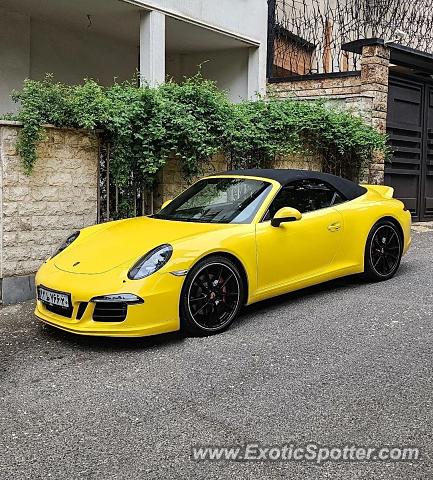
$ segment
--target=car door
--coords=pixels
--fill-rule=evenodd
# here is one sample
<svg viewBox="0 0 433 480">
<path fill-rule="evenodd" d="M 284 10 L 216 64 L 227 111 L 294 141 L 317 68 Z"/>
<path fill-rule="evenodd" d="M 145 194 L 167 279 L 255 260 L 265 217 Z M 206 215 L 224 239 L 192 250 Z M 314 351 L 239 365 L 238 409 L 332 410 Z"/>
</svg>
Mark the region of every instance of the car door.
<svg viewBox="0 0 433 480">
<path fill-rule="evenodd" d="M 300 180 L 282 188 L 272 203 L 267 214 L 262 222 L 256 225 L 257 270 L 258 293 L 278 293 L 289 290 L 291 285 L 304 282 L 309 283 L 314 283 L 314 279 L 332 270 L 332 263 L 340 244 L 343 227 L 343 216 L 332 206 L 344 201 L 342 195 L 326 183 L 318 180 Z M 272 227 L 270 221 L 276 211 L 285 206 L 297 208 L 303 215 L 301 220 L 282 224 L 280 227 Z"/>
</svg>

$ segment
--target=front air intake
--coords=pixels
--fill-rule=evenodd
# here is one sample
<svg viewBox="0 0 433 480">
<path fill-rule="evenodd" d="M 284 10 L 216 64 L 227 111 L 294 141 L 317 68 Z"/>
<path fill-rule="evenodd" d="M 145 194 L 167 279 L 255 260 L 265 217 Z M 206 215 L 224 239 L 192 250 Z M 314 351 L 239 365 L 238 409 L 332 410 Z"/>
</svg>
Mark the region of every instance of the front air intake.
<svg viewBox="0 0 433 480">
<path fill-rule="evenodd" d="M 127 304 L 123 302 L 99 302 L 95 304 L 95 308 L 93 314 L 93 320 L 97 322 L 121 322 L 126 319 L 127 311 Z"/>
<path fill-rule="evenodd" d="M 76 315 L 77 320 L 81 320 L 81 319 L 83 316 L 88 305 L 88 303 L 86 302 L 81 302 L 79 305 L 77 312 L 77 317 Z"/>
<path fill-rule="evenodd" d="M 72 317 L 73 310 L 72 306 L 67 308 L 55 305 L 50 304 L 42 301 L 44 308 L 54 314 L 68 318 Z"/>
</svg>

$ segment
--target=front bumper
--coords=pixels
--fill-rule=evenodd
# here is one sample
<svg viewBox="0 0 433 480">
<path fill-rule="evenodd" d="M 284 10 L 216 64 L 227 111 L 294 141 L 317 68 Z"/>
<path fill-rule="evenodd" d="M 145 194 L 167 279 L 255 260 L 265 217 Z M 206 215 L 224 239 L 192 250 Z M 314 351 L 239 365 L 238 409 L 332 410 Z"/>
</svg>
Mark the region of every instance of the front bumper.
<svg viewBox="0 0 433 480">
<path fill-rule="evenodd" d="M 147 278 L 139 281 L 129 280 L 122 269 L 118 269 L 102 274 L 89 275 L 85 274 L 77 274 L 61 271 L 50 262 L 46 262 L 36 275 L 36 286 L 40 285 L 53 290 L 70 293 L 72 302 L 72 312 L 69 318 L 50 310 L 40 299 L 36 301 L 35 315 L 45 323 L 69 332 L 84 335 L 121 337 L 140 337 L 176 331 L 180 329 L 179 314 L 179 299 L 184 277 L 178 277 L 171 274 L 158 272 Z M 143 299 L 144 303 L 127 305 L 126 318 L 122 321 L 95 321 L 94 316 L 96 304 L 89 301 L 95 297 L 118 293 L 131 293 Z"/>
</svg>

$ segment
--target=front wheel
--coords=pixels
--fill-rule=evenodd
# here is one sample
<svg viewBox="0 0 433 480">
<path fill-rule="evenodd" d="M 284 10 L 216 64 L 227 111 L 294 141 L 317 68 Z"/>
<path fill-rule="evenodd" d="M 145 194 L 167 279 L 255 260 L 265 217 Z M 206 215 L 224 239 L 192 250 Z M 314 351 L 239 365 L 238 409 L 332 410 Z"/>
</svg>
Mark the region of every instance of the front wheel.
<svg viewBox="0 0 433 480">
<path fill-rule="evenodd" d="M 375 224 L 368 236 L 365 253 L 365 275 L 369 280 L 376 281 L 382 281 L 392 278 L 397 271 L 399 267 L 402 255 L 402 241 L 401 234 L 399 230 L 393 222 L 386 220 L 382 220 Z"/>
<path fill-rule="evenodd" d="M 220 333 L 227 329 L 233 322 L 237 316 L 244 302 L 245 291 L 241 275 L 237 266 L 227 258 L 219 256 L 213 256 L 205 259 L 193 267 L 186 278 L 182 291 L 180 306 L 181 328 L 190 334 L 200 336 L 210 335 Z"/>
</svg>

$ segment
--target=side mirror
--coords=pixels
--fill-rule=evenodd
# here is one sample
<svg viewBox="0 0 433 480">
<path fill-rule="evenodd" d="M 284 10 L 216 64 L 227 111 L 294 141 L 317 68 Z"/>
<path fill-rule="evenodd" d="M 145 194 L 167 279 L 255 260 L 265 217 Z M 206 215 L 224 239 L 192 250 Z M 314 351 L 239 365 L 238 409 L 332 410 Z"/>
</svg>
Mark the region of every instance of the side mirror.
<svg viewBox="0 0 433 480">
<path fill-rule="evenodd" d="M 278 210 L 271 221 L 271 225 L 274 227 L 279 227 L 282 223 L 298 221 L 302 219 L 302 214 L 297 209 L 290 207 L 284 207 Z"/>
<path fill-rule="evenodd" d="M 168 206 L 171 202 L 172 200 L 170 199 L 168 200 L 167 200 L 162 204 L 161 209 L 161 210 Z"/>
</svg>

